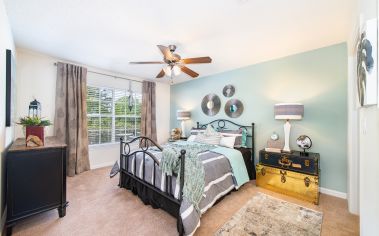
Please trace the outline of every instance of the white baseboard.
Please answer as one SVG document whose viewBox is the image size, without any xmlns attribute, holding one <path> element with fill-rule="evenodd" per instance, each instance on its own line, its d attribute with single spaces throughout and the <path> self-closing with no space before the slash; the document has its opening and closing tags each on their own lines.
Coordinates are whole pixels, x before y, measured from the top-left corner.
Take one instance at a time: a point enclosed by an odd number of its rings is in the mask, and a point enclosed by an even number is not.
<svg viewBox="0 0 379 236">
<path fill-rule="evenodd" d="M 115 162 L 116 161 L 113 161 L 109 162 L 102 163 L 95 165 L 91 165 L 91 170 L 105 167 L 113 166 Z"/>
<path fill-rule="evenodd" d="M 347 193 L 341 192 L 334 190 L 329 189 L 321 187 L 320 186 L 320 191 L 323 195 L 324 194 L 340 198 L 345 199 L 347 199 Z"/>
</svg>

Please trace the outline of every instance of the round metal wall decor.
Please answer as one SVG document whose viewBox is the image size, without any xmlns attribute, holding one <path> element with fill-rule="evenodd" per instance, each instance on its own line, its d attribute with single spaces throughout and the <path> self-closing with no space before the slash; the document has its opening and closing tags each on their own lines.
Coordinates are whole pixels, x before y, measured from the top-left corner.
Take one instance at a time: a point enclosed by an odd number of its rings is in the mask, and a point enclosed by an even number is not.
<svg viewBox="0 0 379 236">
<path fill-rule="evenodd" d="M 226 85 L 223 89 L 223 94 L 225 97 L 229 97 L 233 96 L 235 92 L 235 88 L 234 86 L 229 84 L 230 85 Z"/>
<path fill-rule="evenodd" d="M 244 108 L 243 105 L 241 101 L 237 99 L 230 99 L 225 105 L 225 109 L 224 107 L 225 112 L 228 116 L 232 118 L 236 118 L 240 116 L 243 112 Z"/>
<path fill-rule="evenodd" d="M 209 116 L 212 116 L 216 115 L 219 111 L 221 106 L 221 102 L 219 97 L 215 94 L 207 94 L 203 99 L 201 105 L 201 107 L 204 113 Z"/>
</svg>

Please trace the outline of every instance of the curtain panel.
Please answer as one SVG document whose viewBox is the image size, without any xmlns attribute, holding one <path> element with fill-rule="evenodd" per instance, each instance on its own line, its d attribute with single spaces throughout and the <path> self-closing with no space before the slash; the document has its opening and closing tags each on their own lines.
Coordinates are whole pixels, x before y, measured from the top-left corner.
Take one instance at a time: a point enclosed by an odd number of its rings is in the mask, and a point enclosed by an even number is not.
<svg viewBox="0 0 379 236">
<path fill-rule="evenodd" d="M 57 68 L 56 95 L 55 109 L 54 132 L 58 139 L 67 144 L 67 175 L 72 176 L 81 173 L 90 169 L 88 150 L 87 116 L 87 106 L 86 102 L 87 94 L 87 69 L 79 66 L 62 63 L 58 63 Z"/>
<path fill-rule="evenodd" d="M 156 94 L 155 89 L 156 85 L 155 82 L 143 81 L 142 88 L 142 100 L 141 123 L 141 135 L 149 138 L 156 142 L 157 142 L 156 123 Z"/>
</svg>

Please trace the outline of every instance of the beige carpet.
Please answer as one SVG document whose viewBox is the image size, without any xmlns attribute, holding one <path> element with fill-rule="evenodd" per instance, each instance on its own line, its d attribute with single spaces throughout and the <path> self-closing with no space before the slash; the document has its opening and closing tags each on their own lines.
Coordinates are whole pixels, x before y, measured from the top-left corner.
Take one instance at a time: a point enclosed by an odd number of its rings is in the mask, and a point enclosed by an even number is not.
<svg viewBox="0 0 379 236">
<path fill-rule="evenodd" d="M 217 231 L 216 236 L 227 236 L 231 235 L 236 236 L 274 236 L 278 235 L 285 236 L 319 236 L 321 232 L 322 217 L 322 213 L 276 198 L 270 196 L 262 193 L 259 193 L 250 200 L 227 222 Z"/>
<path fill-rule="evenodd" d="M 14 235 L 26 235 L 30 236 L 37 235 L 91 236 L 104 235 L 136 235 L 140 236 L 149 235 L 177 235 L 175 219 L 163 211 L 146 206 L 135 196 L 130 192 L 117 186 L 118 176 L 110 180 L 108 174 L 111 168 L 103 168 L 83 173 L 77 177 L 68 178 L 67 189 L 67 195 L 69 204 L 65 218 L 59 218 L 56 209 L 28 219 L 14 227 Z M 324 218 L 322 228 L 322 235 L 358 235 L 359 224 L 358 217 L 348 213 L 346 200 L 324 195 L 320 195 L 320 205 L 318 206 L 255 187 L 254 182 L 251 182 L 229 195 L 203 215 L 200 228 L 196 231 L 196 235 L 212 235 L 255 195 L 259 192 L 265 193 L 324 213 Z"/>
</svg>

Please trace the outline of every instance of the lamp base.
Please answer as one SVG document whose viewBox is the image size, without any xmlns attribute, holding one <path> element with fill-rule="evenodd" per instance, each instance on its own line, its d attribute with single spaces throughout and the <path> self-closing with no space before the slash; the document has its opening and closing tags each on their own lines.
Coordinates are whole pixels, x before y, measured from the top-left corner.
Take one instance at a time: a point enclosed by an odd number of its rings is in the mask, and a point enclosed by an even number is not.
<svg viewBox="0 0 379 236">
<path fill-rule="evenodd" d="M 185 133 L 185 123 L 183 119 L 181 122 L 181 138 L 186 138 Z"/>
<path fill-rule="evenodd" d="M 284 149 L 283 147 L 282 152 L 291 153 L 291 151 L 289 145 L 289 141 L 291 125 L 290 124 L 288 119 L 284 125 L 285 142 Z"/>
</svg>

